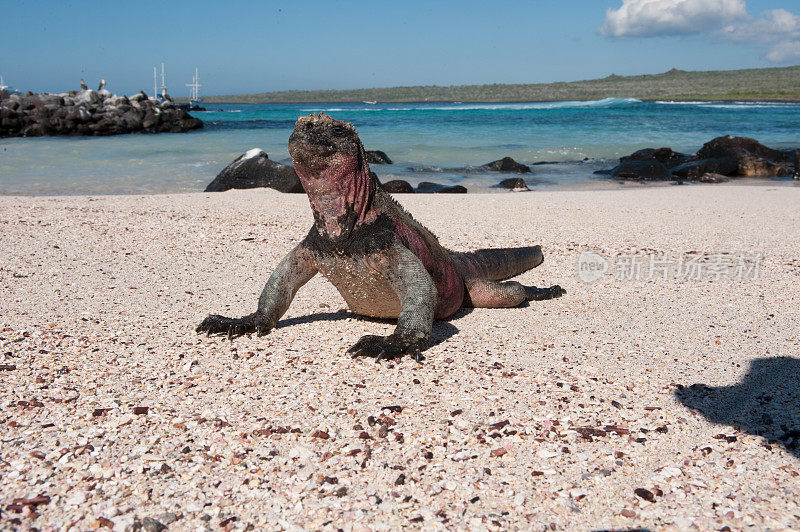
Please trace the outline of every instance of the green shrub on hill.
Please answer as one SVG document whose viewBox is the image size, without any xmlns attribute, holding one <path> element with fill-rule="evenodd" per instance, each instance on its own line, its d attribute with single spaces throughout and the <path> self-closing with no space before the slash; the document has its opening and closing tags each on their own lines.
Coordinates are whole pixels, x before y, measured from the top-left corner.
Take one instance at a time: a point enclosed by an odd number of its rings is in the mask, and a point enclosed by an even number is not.
<svg viewBox="0 0 800 532">
<path fill-rule="evenodd" d="M 210 96 L 205 98 L 206 103 L 270 103 L 359 102 L 364 101 L 397 102 L 496 102 L 594 100 L 610 97 L 648 99 L 749 100 L 800 100 L 800 66 L 723 71 L 685 71 L 674 69 L 661 74 L 630 76 L 611 75 L 604 78 L 584 81 L 532 84 L 503 84 L 448 86 L 421 86 L 344 90 L 288 91 L 222 96 Z"/>
</svg>

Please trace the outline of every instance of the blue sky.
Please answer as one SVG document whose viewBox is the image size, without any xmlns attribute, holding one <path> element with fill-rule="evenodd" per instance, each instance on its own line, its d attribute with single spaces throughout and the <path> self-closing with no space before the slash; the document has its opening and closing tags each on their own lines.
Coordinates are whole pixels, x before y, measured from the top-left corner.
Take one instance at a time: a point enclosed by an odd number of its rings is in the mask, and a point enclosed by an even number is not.
<svg viewBox="0 0 800 532">
<path fill-rule="evenodd" d="M 223 94 L 293 89 L 355 88 L 421 84 L 526 83 L 588 79 L 615 73 L 621 75 L 663 72 L 673 67 L 689 70 L 728 69 L 800 64 L 800 2 L 783 0 L 592 0 L 504 2 L 471 1 L 449 2 L 426 1 L 380 2 L 294 0 L 290 2 L 182 2 L 10 1 L 4 3 L 0 20 L 0 72 L 11 86 L 38 91 L 59 91 L 77 88 L 82 76 L 93 88 L 101 76 L 108 79 L 110 89 L 117 93 L 152 92 L 152 67 L 165 61 L 170 94 L 184 97 L 195 66 L 199 67 L 203 94 Z"/>
</svg>

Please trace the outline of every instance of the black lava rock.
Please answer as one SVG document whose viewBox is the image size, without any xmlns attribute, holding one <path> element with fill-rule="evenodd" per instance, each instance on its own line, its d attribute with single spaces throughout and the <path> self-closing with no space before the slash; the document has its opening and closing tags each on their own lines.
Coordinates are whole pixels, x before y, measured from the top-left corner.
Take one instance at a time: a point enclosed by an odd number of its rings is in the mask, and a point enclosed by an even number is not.
<svg viewBox="0 0 800 532">
<path fill-rule="evenodd" d="M 739 165 L 734 159 L 725 157 L 715 158 L 695 160 L 690 160 L 672 169 L 672 173 L 678 177 L 689 180 L 699 180 L 704 174 L 719 174 L 725 176 L 735 175 L 738 169 Z"/>
<path fill-rule="evenodd" d="M 419 193 L 441 193 L 460 194 L 467 193 L 467 189 L 460 185 L 449 186 L 431 182 L 421 182 L 418 186 L 416 190 Z"/>
<path fill-rule="evenodd" d="M 494 171 L 518 173 L 532 173 L 531 169 L 526 165 L 519 163 L 510 157 L 504 157 L 504 158 L 482 165 L 480 168 Z"/>
<path fill-rule="evenodd" d="M 272 188 L 287 193 L 303 193 L 304 190 L 298 176 L 292 167 L 270 160 L 265 152 L 259 149 L 253 149 L 240 156 L 219 173 L 215 179 L 206 187 L 205 192 L 219 192 L 231 189 L 245 189 L 263 187 Z"/>
<path fill-rule="evenodd" d="M 379 150 L 375 150 L 369 151 L 369 149 L 366 153 L 367 162 L 370 164 L 392 164 L 392 162 L 385 152 Z"/>
<path fill-rule="evenodd" d="M 391 180 L 381 186 L 386 192 L 393 193 L 414 193 L 414 189 L 407 181 L 401 180 Z"/>
<path fill-rule="evenodd" d="M 689 158 L 689 156 L 681 153 L 675 152 L 670 148 L 666 147 L 656 149 L 654 148 L 648 148 L 640 150 L 628 156 L 620 158 L 620 162 L 643 160 L 654 160 L 659 162 L 669 169 L 680 164 Z"/>
<path fill-rule="evenodd" d="M 621 161 L 619 165 L 611 170 L 610 174 L 613 178 L 628 180 L 668 180 L 673 178 L 667 168 L 661 163 L 653 159 L 646 160 L 631 160 Z"/>
<path fill-rule="evenodd" d="M 522 178 L 509 178 L 503 180 L 494 187 L 498 188 L 502 188 L 514 191 L 529 191 L 530 189 Z"/>
<path fill-rule="evenodd" d="M 794 172 L 794 154 L 790 151 L 774 150 L 763 145 L 754 139 L 744 137 L 724 136 L 713 139 L 704 145 L 697 153 L 696 159 L 731 159 L 738 165 L 734 175 L 753 177 L 772 177 L 791 176 Z"/>
</svg>

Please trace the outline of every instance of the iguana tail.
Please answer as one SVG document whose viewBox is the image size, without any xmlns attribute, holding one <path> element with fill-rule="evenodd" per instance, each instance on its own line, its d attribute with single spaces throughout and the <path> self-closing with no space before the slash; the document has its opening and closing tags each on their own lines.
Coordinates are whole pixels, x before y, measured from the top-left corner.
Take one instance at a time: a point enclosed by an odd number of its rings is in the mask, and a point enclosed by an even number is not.
<svg viewBox="0 0 800 532">
<path fill-rule="evenodd" d="M 451 256 L 464 279 L 482 279 L 494 281 L 500 281 L 514 277 L 539 265 L 544 261 L 541 246 L 534 246 L 515 248 L 502 248 L 477 250 L 472 252 L 451 252 Z"/>
</svg>

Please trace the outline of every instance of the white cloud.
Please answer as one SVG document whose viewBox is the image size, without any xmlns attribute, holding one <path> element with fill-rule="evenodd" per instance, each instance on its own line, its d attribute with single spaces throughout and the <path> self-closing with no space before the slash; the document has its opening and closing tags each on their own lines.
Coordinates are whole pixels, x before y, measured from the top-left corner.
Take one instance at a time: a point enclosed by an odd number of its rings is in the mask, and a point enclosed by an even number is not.
<svg viewBox="0 0 800 532">
<path fill-rule="evenodd" d="M 759 19 L 727 26 L 720 32 L 721 36 L 734 42 L 770 45 L 765 55 L 766 59 L 774 63 L 788 63 L 800 59 L 800 17 L 784 9 L 766 10 Z"/>
<path fill-rule="evenodd" d="M 617 9 L 607 9 L 604 25 L 599 30 L 602 35 L 609 37 L 641 37 L 675 35 L 698 34 L 719 29 L 727 25 L 749 18 L 744 0 L 623 0 L 622 6 Z"/>
<path fill-rule="evenodd" d="M 749 14 L 744 0 L 622 0 L 622 5 L 617 9 L 607 9 L 604 25 L 598 30 L 601 35 L 612 38 L 667 36 L 701 34 L 738 43 L 747 43 L 768 46 L 765 56 L 767 60 L 777 63 L 785 63 L 800 60 L 800 17 L 784 9 L 765 10 L 757 20 Z"/>
<path fill-rule="evenodd" d="M 776 44 L 768 51 L 765 57 L 770 61 L 776 63 L 791 63 L 800 60 L 800 40 L 796 41 L 788 41 Z"/>
<path fill-rule="evenodd" d="M 800 40 L 800 17 L 782 9 L 764 11 L 760 19 L 737 24 L 728 25 L 722 29 L 722 36 L 736 42 L 748 42 L 765 43 L 780 42 L 790 40 Z"/>
</svg>

